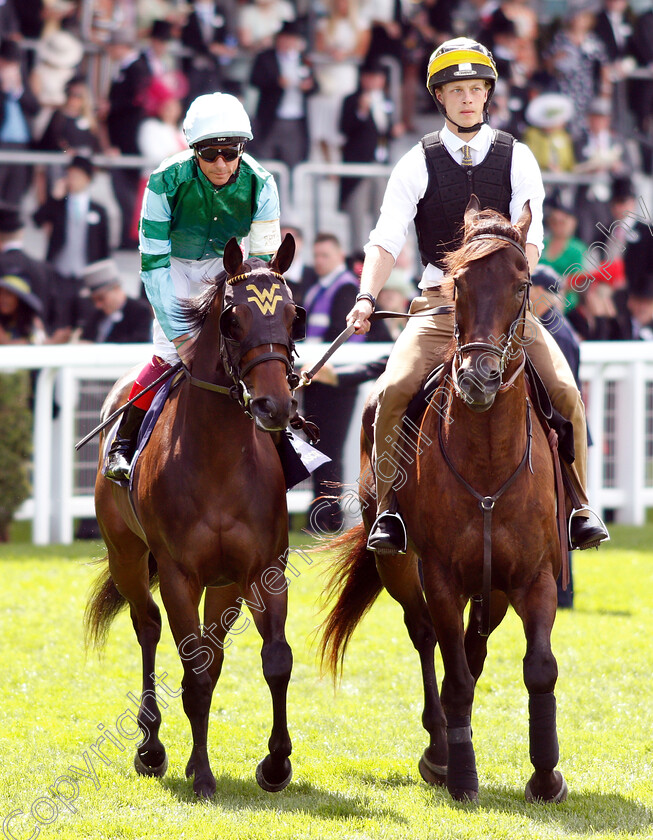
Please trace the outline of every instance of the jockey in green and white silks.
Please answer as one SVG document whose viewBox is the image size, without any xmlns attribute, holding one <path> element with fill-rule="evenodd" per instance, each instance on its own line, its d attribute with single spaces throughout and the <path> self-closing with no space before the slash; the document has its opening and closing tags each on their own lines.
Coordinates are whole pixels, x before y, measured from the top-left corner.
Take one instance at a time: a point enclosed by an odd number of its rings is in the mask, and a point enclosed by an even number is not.
<svg viewBox="0 0 653 840">
<path fill-rule="evenodd" d="M 249 254 L 269 261 L 281 243 L 279 197 L 273 176 L 244 151 L 245 143 L 253 137 L 248 116 L 239 100 L 230 94 L 214 93 L 200 96 L 193 101 L 185 117 L 183 129 L 190 148 L 164 161 L 150 177 L 144 194 L 139 227 L 139 243 L 141 254 L 141 276 L 147 296 L 154 310 L 154 356 L 135 381 L 129 398 L 134 397 L 180 359 L 189 366 L 194 338 L 183 319 L 178 301 L 199 295 L 206 281 L 221 272 L 224 247 L 231 237 L 236 237 Z M 141 421 L 156 392 L 153 388 L 135 402 L 125 414 L 109 452 L 105 476 L 118 481 L 127 480 Z"/>
<path fill-rule="evenodd" d="M 177 310 L 176 302 L 182 298 L 193 297 L 201 291 L 203 278 L 214 276 L 222 270 L 222 254 L 227 241 L 234 236 L 240 241 L 248 238 L 249 255 L 269 259 L 280 244 L 279 221 L 279 199 L 274 178 L 249 155 L 243 154 L 235 178 L 224 186 L 216 188 L 198 167 L 193 149 L 168 159 L 151 175 L 144 195 L 140 227 L 141 275 L 147 295 L 156 315 L 154 330 L 155 353 L 168 362 L 177 362 L 178 355 L 172 340 L 185 333 L 187 329 Z"/>
</svg>

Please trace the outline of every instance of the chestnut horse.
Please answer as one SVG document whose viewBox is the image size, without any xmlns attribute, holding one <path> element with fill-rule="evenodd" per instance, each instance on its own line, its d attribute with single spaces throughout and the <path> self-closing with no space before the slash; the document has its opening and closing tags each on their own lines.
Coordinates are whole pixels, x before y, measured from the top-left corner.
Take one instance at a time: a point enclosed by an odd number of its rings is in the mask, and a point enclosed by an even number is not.
<svg viewBox="0 0 653 840">
<path fill-rule="evenodd" d="M 95 495 L 98 522 L 108 550 L 108 566 L 97 581 L 86 610 L 87 639 L 102 645 L 115 614 L 127 604 L 142 653 L 143 682 L 138 721 L 144 737 L 136 752 L 135 765 L 140 775 L 163 776 L 167 767 L 166 751 L 158 736 L 161 719 L 155 692 L 155 653 L 161 630 L 161 616 L 150 590 L 157 581 L 173 635 L 183 663 L 183 705 L 192 729 L 193 747 L 186 769 L 197 796 L 211 797 L 217 788 L 206 748 L 210 703 L 223 663 L 225 637 L 239 617 L 242 602 L 249 606 L 262 640 L 262 666 L 272 697 L 273 722 L 268 754 L 257 767 L 257 782 L 268 791 L 282 790 L 291 779 L 291 745 L 286 718 L 286 695 L 293 657 L 285 636 L 287 597 L 284 573 L 288 544 L 288 519 L 284 476 L 272 433 L 286 428 L 298 405 L 292 393 L 299 380 L 293 370 L 294 339 L 301 337 L 303 310 L 296 308 L 282 275 L 294 256 L 294 240 L 288 235 L 270 263 L 254 258 L 244 261 L 236 239 L 229 240 L 224 253 L 224 268 L 200 298 L 184 304 L 190 324 L 199 327 L 191 374 L 171 392 L 149 440 L 133 471 L 131 492 L 98 474 Z M 105 416 L 124 402 L 130 386 L 124 380 L 117 383 L 102 409 Z M 197 610 L 205 590 L 203 626 Z"/>
<path fill-rule="evenodd" d="M 463 246 L 449 257 L 447 281 L 454 287 L 454 335 L 443 379 L 422 416 L 418 438 L 404 447 L 401 480 L 396 481 L 398 503 L 407 527 L 410 548 L 406 557 L 376 557 L 366 547 L 366 533 L 375 515 L 371 446 L 375 399 L 368 400 L 363 419 L 360 498 L 365 522 L 334 540 L 338 549 L 326 595 L 334 602 L 322 627 L 321 660 L 338 675 L 352 631 L 384 587 L 401 604 L 410 637 L 420 656 L 425 698 L 422 722 L 431 739 L 418 765 L 423 778 L 431 784 L 445 784 L 454 799 L 478 799 L 478 784 L 471 730 L 472 702 L 487 652 L 487 635 L 499 625 L 511 603 L 523 622 L 527 648 L 522 671 L 530 700 L 530 754 L 535 770 L 526 788 L 527 801 L 560 802 L 566 795 L 566 782 L 556 767 L 558 759 L 554 690 L 558 669 L 549 643 L 557 605 L 556 580 L 562 560 L 557 531 L 553 460 L 545 432 L 532 415 L 523 372 L 524 318 L 530 282 L 524 243 L 531 217 L 528 203 L 514 228 L 500 213 L 480 210 L 474 196 L 466 210 Z M 440 703 L 434 665 L 434 644 L 440 644 L 444 668 Z M 463 613 L 471 601 L 466 632 Z M 423 587 L 420 579 L 417 557 L 422 559 Z"/>
</svg>

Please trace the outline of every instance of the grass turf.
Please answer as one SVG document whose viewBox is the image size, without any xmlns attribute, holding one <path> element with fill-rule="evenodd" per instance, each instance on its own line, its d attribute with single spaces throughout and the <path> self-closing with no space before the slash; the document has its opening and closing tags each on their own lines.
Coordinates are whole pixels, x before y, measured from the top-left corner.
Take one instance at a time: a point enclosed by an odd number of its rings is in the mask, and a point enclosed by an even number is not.
<svg viewBox="0 0 653 840">
<path fill-rule="evenodd" d="M 29 838 L 38 827 L 43 838 L 303 838 L 573 838 L 653 837 L 653 654 L 650 643 L 653 627 L 653 525 L 641 529 L 613 527 L 613 540 L 599 552 L 574 553 L 575 610 L 559 612 L 553 634 L 560 675 L 557 690 L 561 765 L 570 787 L 568 802 L 554 807 L 525 805 L 522 790 L 532 771 L 528 757 L 527 697 L 520 672 L 524 645 L 521 624 L 512 612 L 490 640 L 490 653 L 475 695 L 474 736 L 480 782 L 480 807 L 453 803 L 444 790 L 429 788 L 419 777 L 416 763 L 427 741 L 421 726 L 421 686 L 417 658 L 404 630 L 400 608 L 384 593 L 355 634 L 348 653 L 343 681 L 335 695 L 329 680 L 318 678 L 312 634 L 319 622 L 320 556 L 308 549 L 313 565 L 297 560 L 302 576 L 292 579 L 287 630 L 295 658 L 288 708 L 295 778 L 284 792 L 271 795 L 260 790 L 253 775 L 257 763 L 265 754 L 271 721 L 270 698 L 260 669 L 260 641 L 252 624 L 232 642 L 212 705 L 208 747 L 219 790 L 211 802 L 197 802 L 183 772 L 192 741 L 180 699 L 166 696 L 161 735 L 170 755 L 170 767 L 164 780 L 137 778 L 132 763 L 135 742 L 120 734 L 115 745 L 102 744 L 106 765 L 91 749 L 105 727 L 117 734 L 116 719 L 136 706 L 127 693 L 140 694 L 140 653 L 126 612 L 115 621 L 103 659 L 83 651 L 81 621 L 89 584 L 97 572 L 85 562 L 104 553 L 100 544 L 78 543 L 70 547 L 0 546 L 0 616 L 3 701 L 0 705 L 0 817 L 6 837 Z M 173 689 L 179 687 L 181 667 L 166 623 L 156 669 Z M 310 545 L 309 539 L 295 535 L 293 545 Z M 76 776 L 78 792 L 62 777 Z"/>
</svg>

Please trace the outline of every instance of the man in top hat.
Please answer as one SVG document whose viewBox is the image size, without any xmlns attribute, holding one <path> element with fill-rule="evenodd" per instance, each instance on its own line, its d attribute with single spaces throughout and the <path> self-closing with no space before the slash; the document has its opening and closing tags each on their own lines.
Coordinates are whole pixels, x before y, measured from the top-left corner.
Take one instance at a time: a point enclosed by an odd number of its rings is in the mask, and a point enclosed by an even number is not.
<svg viewBox="0 0 653 840">
<path fill-rule="evenodd" d="M 316 90 L 316 82 L 311 68 L 305 61 L 303 53 L 306 44 L 296 22 L 286 22 L 274 38 L 274 47 L 258 53 L 254 61 L 250 81 L 260 92 L 255 119 L 256 131 L 256 152 L 260 158 L 272 158 L 281 160 L 291 167 L 308 157 L 307 97 Z"/>
<path fill-rule="evenodd" d="M 112 34 L 108 47 L 108 53 L 112 62 L 113 78 L 109 89 L 107 101 L 102 103 L 99 109 L 99 116 L 105 123 L 110 145 L 115 154 L 139 155 L 137 139 L 138 128 L 145 115 L 143 101 L 144 94 L 152 77 L 152 71 L 145 55 L 138 53 L 129 34 L 119 30 Z M 131 235 L 131 225 L 141 172 L 136 168 L 112 167 L 110 171 L 114 193 L 121 211 L 122 223 L 120 248 L 136 248 L 137 244 Z"/>
<path fill-rule="evenodd" d="M 20 151 L 29 148 L 32 135 L 31 128 L 31 121 L 40 108 L 39 103 L 23 73 L 21 49 L 15 40 L 0 40 L 0 149 Z M 18 204 L 23 198 L 29 187 L 31 175 L 31 168 L 25 164 L 3 163 L 0 167 L 0 200 Z"/>
<path fill-rule="evenodd" d="M 102 343 L 119 343 L 150 342 L 152 337 L 152 311 L 146 300 L 130 298 L 124 291 L 116 263 L 111 258 L 88 264 L 83 273 L 84 292 L 90 296 L 94 306 L 94 310 L 83 325 L 81 340 Z"/>
<path fill-rule="evenodd" d="M 395 121 L 394 104 L 387 92 L 387 78 L 385 68 L 378 58 L 369 58 L 360 68 L 358 89 L 343 100 L 339 128 L 343 137 L 342 162 L 371 163 L 388 163 L 390 139 L 402 131 L 402 126 Z M 362 248 L 366 241 L 370 226 L 367 222 L 369 215 L 376 213 L 381 204 L 382 188 L 378 178 L 342 178 L 340 185 L 340 206 L 348 215 L 350 226 L 350 251 Z"/>
<path fill-rule="evenodd" d="M 105 207 L 91 199 L 90 190 L 94 169 L 90 159 L 77 154 L 69 164 L 63 180 L 53 188 L 53 193 L 33 216 L 35 224 L 46 228 L 49 240 L 46 258 L 65 280 L 69 305 L 71 309 L 70 320 L 75 327 L 82 322 L 84 303 L 79 297 L 84 270 L 88 264 L 110 257 L 108 216 Z"/>
</svg>

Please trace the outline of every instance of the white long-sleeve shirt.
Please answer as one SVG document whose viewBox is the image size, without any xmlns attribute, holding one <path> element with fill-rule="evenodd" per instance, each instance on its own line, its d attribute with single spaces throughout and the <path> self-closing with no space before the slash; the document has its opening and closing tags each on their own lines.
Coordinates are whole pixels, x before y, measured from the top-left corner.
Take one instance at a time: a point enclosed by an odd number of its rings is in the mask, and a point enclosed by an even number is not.
<svg viewBox="0 0 653 840">
<path fill-rule="evenodd" d="M 396 259 L 405 242 L 409 226 L 416 216 L 418 202 L 424 197 L 428 183 L 428 173 L 425 155 L 421 143 L 417 143 L 398 161 L 391 174 L 386 188 L 378 222 L 370 235 L 366 250 L 372 245 L 379 245 Z M 544 188 L 540 170 L 532 151 L 524 144 L 518 141 L 513 147 L 510 177 L 512 190 L 510 205 L 510 217 L 513 224 L 518 220 L 526 201 L 530 200 L 532 218 L 527 237 L 527 242 L 535 245 L 540 253 L 543 247 L 543 231 L 542 208 L 544 197 Z M 495 130 L 485 124 L 471 140 L 466 140 L 453 133 L 445 126 L 440 133 L 442 143 L 455 161 L 462 164 L 462 145 L 470 145 L 473 165 L 478 165 L 485 159 L 495 135 Z M 429 263 L 424 270 L 419 285 L 421 289 L 429 288 L 440 285 L 443 277 L 443 270 Z"/>
</svg>

